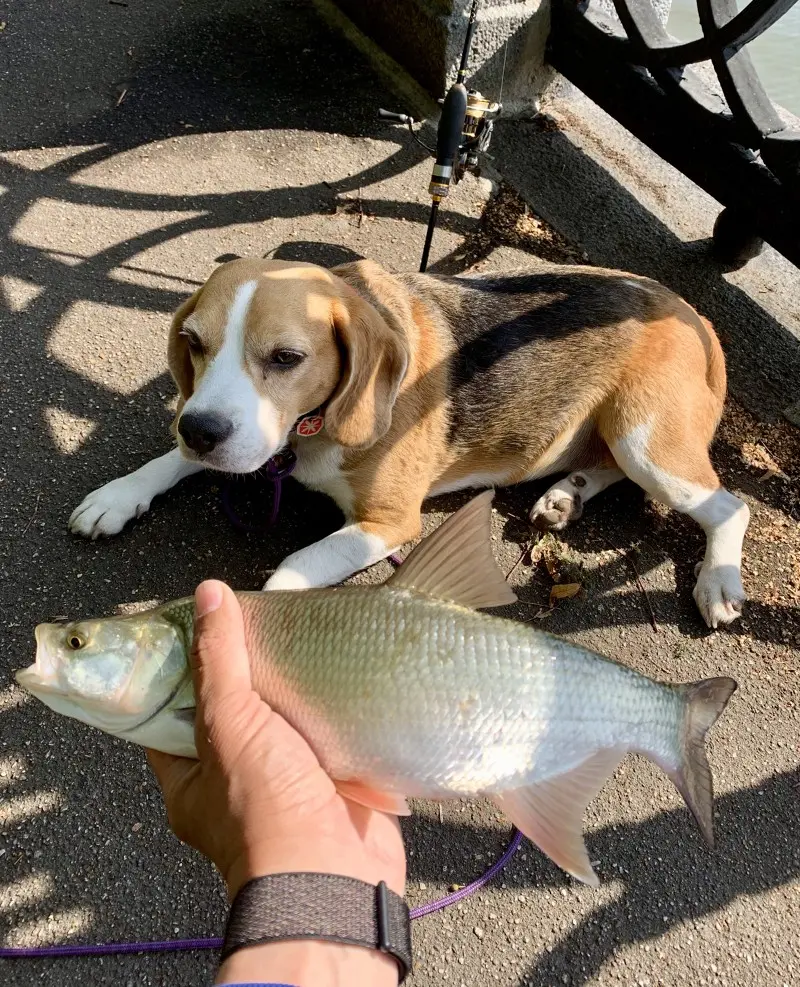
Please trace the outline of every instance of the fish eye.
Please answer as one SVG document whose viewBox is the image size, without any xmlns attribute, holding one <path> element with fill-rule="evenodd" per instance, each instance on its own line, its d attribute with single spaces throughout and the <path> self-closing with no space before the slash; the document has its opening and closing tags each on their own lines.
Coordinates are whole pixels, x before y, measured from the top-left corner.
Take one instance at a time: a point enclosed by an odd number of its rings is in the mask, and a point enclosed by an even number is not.
<svg viewBox="0 0 800 987">
<path fill-rule="evenodd" d="M 67 638 L 67 644 L 71 650 L 77 651 L 84 647 L 86 641 L 81 635 L 75 632 L 71 632 Z"/>
</svg>

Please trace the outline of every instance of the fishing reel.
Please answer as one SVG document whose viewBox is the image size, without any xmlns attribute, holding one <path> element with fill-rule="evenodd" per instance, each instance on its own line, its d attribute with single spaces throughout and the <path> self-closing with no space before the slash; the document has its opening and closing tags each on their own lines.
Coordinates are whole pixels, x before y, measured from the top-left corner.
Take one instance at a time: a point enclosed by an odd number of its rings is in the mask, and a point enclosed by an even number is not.
<svg viewBox="0 0 800 987">
<path fill-rule="evenodd" d="M 480 175 L 479 155 L 487 152 L 490 145 L 495 121 L 502 111 L 502 105 L 485 98 L 478 90 L 467 90 L 467 102 L 457 148 L 454 157 L 454 164 L 451 178 L 452 184 L 458 184 L 468 171 Z M 412 136 L 416 142 L 432 155 L 437 155 L 437 149 L 431 148 L 419 139 L 413 128 L 416 121 L 409 115 L 380 109 L 377 116 L 381 119 L 407 125 Z M 447 194 L 437 182 L 437 194 L 444 192 L 443 197 Z M 446 100 L 441 98 L 438 103 L 444 107 Z M 449 129 L 446 120 L 444 129 Z M 431 187 L 431 195 L 435 194 Z"/>
<path fill-rule="evenodd" d="M 478 90 L 468 90 L 461 81 L 453 85 L 444 99 L 439 101 L 442 111 L 437 131 L 437 147 L 433 149 L 420 140 L 413 128 L 415 121 L 410 115 L 380 109 L 377 116 L 381 119 L 407 125 L 414 140 L 435 158 L 429 189 L 432 205 L 420 270 L 425 272 L 440 202 L 448 196 L 450 184 L 458 184 L 468 171 L 480 174 L 480 154 L 486 153 L 490 145 L 495 121 L 501 112 L 502 104 L 486 99 Z"/>
<path fill-rule="evenodd" d="M 462 132 L 463 140 L 459 147 L 458 154 L 452 181 L 456 184 L 463 178 L 467 171 L 471 171 L 479 175 L 479 155 L 487 152 L 490 145 L 495 121 L 502 111 L 502 104 L 486 99 L 478 90 L 467 90 L 467 108 Z"/>
</svg>

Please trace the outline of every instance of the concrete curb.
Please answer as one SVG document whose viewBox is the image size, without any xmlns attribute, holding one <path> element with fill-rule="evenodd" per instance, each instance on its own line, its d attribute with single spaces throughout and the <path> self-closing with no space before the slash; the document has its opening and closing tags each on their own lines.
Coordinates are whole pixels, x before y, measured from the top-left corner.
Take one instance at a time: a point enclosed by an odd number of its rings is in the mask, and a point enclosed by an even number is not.
<svg viewBox="0 0 800 987">
<path fill-rule="evenodd" d="M 428 91 L 404 68 L 369 37 L 331 0 L 312 0 L 312 4 L 326 23 L 340 34 L 362 54 L 366 57 L 377 74 L 385 84 L 398 94 L 398 106 L 385 108 L 408 113 L 421 121 L 428 121 L 435 129 L 439 116 L 439 107 Z"/>
</svg>

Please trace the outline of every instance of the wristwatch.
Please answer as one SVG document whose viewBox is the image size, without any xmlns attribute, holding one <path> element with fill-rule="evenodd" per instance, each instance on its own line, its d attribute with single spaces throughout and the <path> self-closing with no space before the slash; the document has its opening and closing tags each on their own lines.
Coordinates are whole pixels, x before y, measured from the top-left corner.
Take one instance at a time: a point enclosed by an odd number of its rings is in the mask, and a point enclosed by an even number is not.
<svg viewBox="0 0 800 987">
<path fill-rule="evenodd" d="M 268 875 L 251 880 L 240 889 L 234 900 L 229 914 L 221 956 L 222 961 L 240 948 L 281 940 L 314 939 L 345 943 L 382 951 L 395 957 L 399 970 L 400 984 L 412 969 L 412 960 L 409 910 L 405 900 L 381 882 L 376 886 L 353 878 L 325 873 L 295 872 Z"/>
</svg>

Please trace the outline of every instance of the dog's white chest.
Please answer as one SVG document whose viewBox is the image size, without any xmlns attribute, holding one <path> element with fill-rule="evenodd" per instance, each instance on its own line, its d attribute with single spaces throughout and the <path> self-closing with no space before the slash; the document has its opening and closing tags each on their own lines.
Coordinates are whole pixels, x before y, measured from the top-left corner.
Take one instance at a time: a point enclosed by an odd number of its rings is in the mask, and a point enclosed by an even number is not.
<svg viewBox="0 0 800 987">
<path fill-rule="evenodd" d="M 342 450 L 330 443 L 301 438 L 293 446 L 298 460 L 293 475 L 297 480 L 310 489 L 324 493 L 331 497 L 347 516 L 351 511 L 353 502 L 352 490 L 342 471 Z"/>
</svg>

